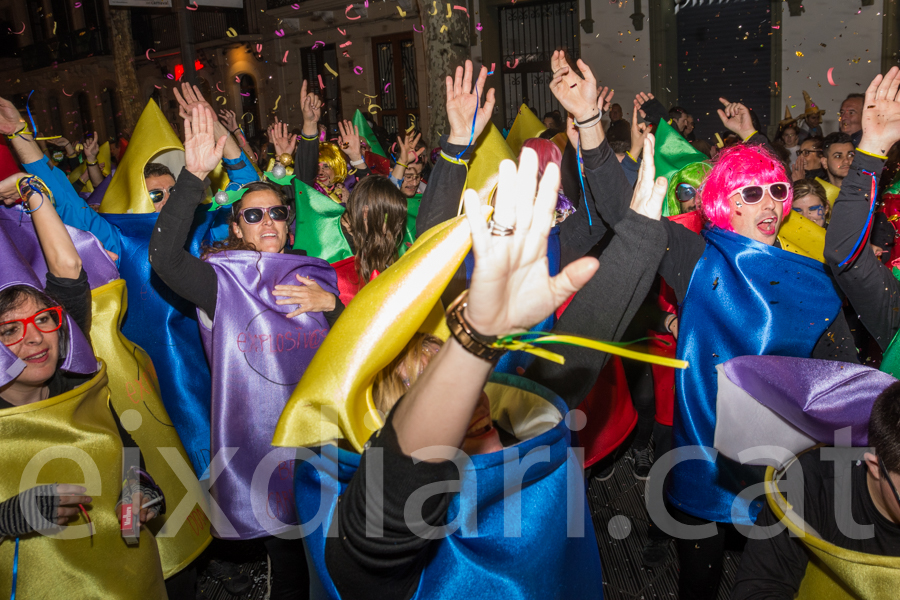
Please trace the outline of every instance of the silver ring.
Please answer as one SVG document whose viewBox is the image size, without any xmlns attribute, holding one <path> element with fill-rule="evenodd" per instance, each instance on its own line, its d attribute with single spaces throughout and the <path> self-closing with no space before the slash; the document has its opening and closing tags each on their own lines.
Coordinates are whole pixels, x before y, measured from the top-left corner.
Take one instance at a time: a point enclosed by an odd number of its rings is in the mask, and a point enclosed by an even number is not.
<svg viewBox="0 0 900 600">
<path fill-rule="evenodd" d="M 513 235 L 515 231 L 515 226 L 507 226 L 501 225 L 492 219 L 488 224 L 488 229 L 492 236 L 504 237 Z"/>
</svg>

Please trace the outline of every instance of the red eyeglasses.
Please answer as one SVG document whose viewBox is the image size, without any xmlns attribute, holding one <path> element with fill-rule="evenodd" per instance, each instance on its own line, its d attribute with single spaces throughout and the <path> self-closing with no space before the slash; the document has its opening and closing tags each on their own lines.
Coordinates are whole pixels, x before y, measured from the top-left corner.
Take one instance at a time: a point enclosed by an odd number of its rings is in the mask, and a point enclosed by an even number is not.
<svg viewBox="0 0 900 600">
<path fill-rule="evenodd" d="M 63 321 L 63 313 L 60 305 L 42 310 L 27 318 L 7 321 L 0 324 L 0 342 L 8 347 L 16 344 L 22 341 L 25 337 L 28 325 L 33 324 L 36 329 L 43 333 L 50 333 L 60 329 Z"/>
</svg>

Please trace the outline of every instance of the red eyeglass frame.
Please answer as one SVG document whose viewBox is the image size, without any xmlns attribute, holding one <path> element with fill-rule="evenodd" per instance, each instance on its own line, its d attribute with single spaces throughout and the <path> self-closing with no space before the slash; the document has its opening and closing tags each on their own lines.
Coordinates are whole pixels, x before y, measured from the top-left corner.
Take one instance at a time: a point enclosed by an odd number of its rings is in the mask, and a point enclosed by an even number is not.
<svg viewBox="0 0 900 600">
<path fill-rule="evenodd" d="M 4 346 L 9 347 L 17 344 L 21 342 L 27 334 L 27 329 L 29 324 L 33 325 L 40 333 L 51 333 L 59 330 L 63 324 L 63 311 L 61 306 L 55 306 L 46 308 L 24 319 L 13 319 L 0 323 L 0 328 L 7 324 L 19 322 L 23 324 L 23 330 L 22 337 L 14 342 L 8 344 L 4 343 Z M 55 312 L 57 315 L 57 324 L 55 328 L 48 331 L 42 330 L 35 321 L 38 316 L 48 312 Z"/>
</svg>

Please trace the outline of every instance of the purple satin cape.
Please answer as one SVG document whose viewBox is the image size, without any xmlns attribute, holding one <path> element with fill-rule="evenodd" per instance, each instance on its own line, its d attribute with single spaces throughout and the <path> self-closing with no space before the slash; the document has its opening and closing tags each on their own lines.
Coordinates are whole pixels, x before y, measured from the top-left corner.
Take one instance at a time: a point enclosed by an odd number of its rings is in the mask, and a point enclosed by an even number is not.
<svg viewBox="0 0 900 600">
<path fill-rule="evenodd" d="M 294 449 L 274 448 L 271 444 L 277 422 L 288 399 L 330 328 L 322 313 L 308 313 L 289 319 L 285 316 L 297 306 L 278 306 L 272 292 L 278 284 L 300 285 L 295 275 L 313 278 L 326 292 L 338 294 L 336 273 L 326 261 L 306 256 L 230 250 L 207 258 L 218 276 L 218 299 L 213 322 L 198 308 L 202 341 L 211 367 L 213 386 L 211 404 L 211 448 L 214 458 L 210 466 L 211 494 L 226 517 L 211 515 L 215 536 L 228 539 L 250 539 L 273 535 L 297 528 L 297 520 L 293 493 Z M 230 462 L 223 461 L 233 452 Z"/>
<path fill-rule="evenodd" d="M 0 208 L 0 259 L 0 290 L 16 285 L 26 285 L 44 292 L 47 268 L 30 216 L 24 213 L 20 207 L 7 208 Z M 91 288 L 98 287 L 119 278 L 115 266 L 98 241 L 92 234 L 67 226 L 68 231 L 82 260 Z M 91 346 L 71 317 L 67 315 L 68 342 L 67 347 L 60 350 L 64 358 L 59 368 L 65 371 L 81 374 L 92 374 L 99 368 Z M 5 346 L 0 350 L 0 387 L 17 378 L 26 366 Z"/>
</svg>

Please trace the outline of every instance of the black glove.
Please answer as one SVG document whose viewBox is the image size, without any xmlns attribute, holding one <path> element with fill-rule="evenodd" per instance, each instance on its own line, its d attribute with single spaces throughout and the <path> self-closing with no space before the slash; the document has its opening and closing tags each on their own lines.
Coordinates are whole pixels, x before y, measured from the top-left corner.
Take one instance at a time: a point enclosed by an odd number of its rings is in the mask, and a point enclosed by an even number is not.
<svg viewBox="0 0 900 600">
<path fill-rule="evenodd" d="M 18 537 L 35 531 L 34 526 L 45 525 L 47 521 L 56 526 L 56 516 L 59 505 L 59 497 L 56 492 L 56 484 L 49 484 L 35 487 L 25 491 L 5 501 L 0 504 L 0 536 Z"/>
</svg>

